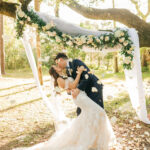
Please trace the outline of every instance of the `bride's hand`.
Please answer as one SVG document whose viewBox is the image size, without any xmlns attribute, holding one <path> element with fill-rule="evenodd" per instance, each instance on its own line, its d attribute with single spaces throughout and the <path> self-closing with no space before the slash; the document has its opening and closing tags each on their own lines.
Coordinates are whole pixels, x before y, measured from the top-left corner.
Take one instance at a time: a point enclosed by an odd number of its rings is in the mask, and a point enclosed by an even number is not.
<svg viewBox="0 0 150 150">
<path fill-rule="evenodd" d="M 77 68 L 77 72 L 78 74 L 82 74 L 83 71 L 85 71 L 87 70 L 83 67 L 85 66 L 81 66 Z"/>
<path fill-rule="evenodd" d="M 71 95 L 71 89 L 67 89 L 68 96 L 69 95 Z"/>
</svg>

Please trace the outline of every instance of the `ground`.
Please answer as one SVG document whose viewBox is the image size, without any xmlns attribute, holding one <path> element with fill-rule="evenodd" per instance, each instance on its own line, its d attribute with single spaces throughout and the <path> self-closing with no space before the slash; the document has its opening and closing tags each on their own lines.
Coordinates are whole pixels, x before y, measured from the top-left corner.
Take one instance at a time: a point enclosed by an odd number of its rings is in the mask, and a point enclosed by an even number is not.
<svg viewBox="0 0 150 150">
<path fill-rule="evenodd" d="M 55 131 L 53 119 L 52 115 L 42 101 L 38 90 L 34 82 L 33 78 L 20 78 L 4 77 L 0 79 L 0 136 L 0 150 L 10 150 L 13 148 L 21 146 L 22 147 L 29 146 L 48 140 Z M 113 149 L 122 150 L 150 150 L 150 125 L 147 125 L 138 120 L 136 114 L 131 105 L 126 89 L 125 84 L 125 80 L 113 78 L 103 79 L 104 87 L 104 91 L 105 109 L 111 121 L 117 140 L 117 144 Z M 75 113 L 76 107 L 71 100 L 64 100 L 62 104 L 66 115 L 69 117 L 76 117 Z M 144 82 L 145 91 L 147 99 L 147 108 L 150 112 L 150 79 L 145 79 Z M 44 90 L 49 98 L 52 83 L 50 81 L 50 76 L 44 76 Z"/>
</svg>

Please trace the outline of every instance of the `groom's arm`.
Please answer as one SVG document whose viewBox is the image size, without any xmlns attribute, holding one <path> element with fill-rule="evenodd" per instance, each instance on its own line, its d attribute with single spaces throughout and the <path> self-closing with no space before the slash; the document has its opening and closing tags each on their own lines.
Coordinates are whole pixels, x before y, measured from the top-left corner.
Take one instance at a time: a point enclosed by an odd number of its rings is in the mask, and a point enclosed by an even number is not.
<svg viewBox="0 0 150 150">
<path fill-rule="evenodd" d="M 83 91 L 85 91 L 85 90 L 89 83 L 90 77 L 89 73 L 88 72 L 90 71 L 88 67 L 81 61 L 77 59 L 76 58 L 75 63 L 76 68 L 81 66 L 85 66 L 83 67 L 87 70 L 85 71 L 83 71 L 81 76 L 79 84 L 77 88 Z"/>
</svg>

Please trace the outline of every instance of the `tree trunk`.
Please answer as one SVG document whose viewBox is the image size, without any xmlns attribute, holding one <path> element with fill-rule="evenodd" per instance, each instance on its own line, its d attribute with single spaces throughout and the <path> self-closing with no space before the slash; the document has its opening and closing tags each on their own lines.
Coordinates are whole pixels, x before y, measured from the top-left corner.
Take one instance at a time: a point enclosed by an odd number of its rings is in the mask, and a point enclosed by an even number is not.
<svg viewBox="0 0 150 150">
<path fill-rule="evenodd" d="M 114 73 L 115 73 L 119 72 L 118 65 L 118 58 L 117 53 L 118 52 L 114 53 Z"/>
<path fill-rule="evenodd" d="M 98 64 L 97 68 L 100 68 L 100 63 L 101 57 L 99 53 L 98 58 Z"/>
<path fill-rule="evenodd" d="M 58 17 L 59 17 L 59 8 L 60 0 L 56 0 L 55 11 L 55 16 Z"/>
<path fill-rule="evenodd" d="M 42 72 L 42 62 L 40 60 L 41 56 L 40 43 L 40 38 L 37 30 L 36 32 L 36 45 L 37 57 L 37 61 L 38 73 L 41 86 L 42 84 L 43 86 Z M 34 0 L 35 10 L 38 11 L 40 10 L 40 1 L 38 0 Z"/>
<path fill-rule="evenodd" d="M 4 42 L 2 37 L 3 35 L 3 15 L 0 15 L 0 57 L 1 63 L 0 61 L 1 67 L 1 74 L 4 75 L 5 73 L 5 59 L 4 46 Z"/>
<path fill-rule="evenodd" d="M 113 21 L 113 25 L 115 29 L 116 27 L 116 21 Z M 115 0 L 112 0 L 113 6 L 114 9 L 115 7 Z"/>
<path fill-rule="evenodd" d="M 142 54 L 142 67 L 147 67 L 147 66 L 146 53 L 145 55 L 146 50 L 144 50 Z"/>
<path fill-rule="evenodd" d="M 117 73 L 118 71 L 118 57 L 117 53 L 114 53 L 114 73 Z M 116 21 L 113 21 L 113 25 L 115 29 L 116 27 Z M 112 0 L 113 6 L 114 9 L 115 7 L 115 0 Z"/>
<path fill-rule="evenodd" d="M 107 72 L 109 68 L 109 58 L 107 61 L 106 67 L 107 65 Z"/>
<path fill-rule="evenodd" d="M 146 52 L 145 56 L 146 55 L 147 66 L 149 67 L 149 71 L 150 69 L 150 48 L 147 48 Z"/>
</svg>

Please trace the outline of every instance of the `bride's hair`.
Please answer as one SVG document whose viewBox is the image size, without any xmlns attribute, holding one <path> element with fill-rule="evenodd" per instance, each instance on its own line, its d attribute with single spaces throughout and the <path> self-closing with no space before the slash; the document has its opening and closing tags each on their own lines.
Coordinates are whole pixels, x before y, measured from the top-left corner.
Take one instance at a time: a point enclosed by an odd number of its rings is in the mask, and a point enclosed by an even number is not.
<svg viewBox="0 0 150 150">
<path fill-rule="evenodd" d="M 56 71 L 53 66 L 49 69 L 49 73 L 54 79 L 54 85 L 55 87 L 58 86 L 57 80 L 59 76 L 59 75 Z"/>
</svg>

